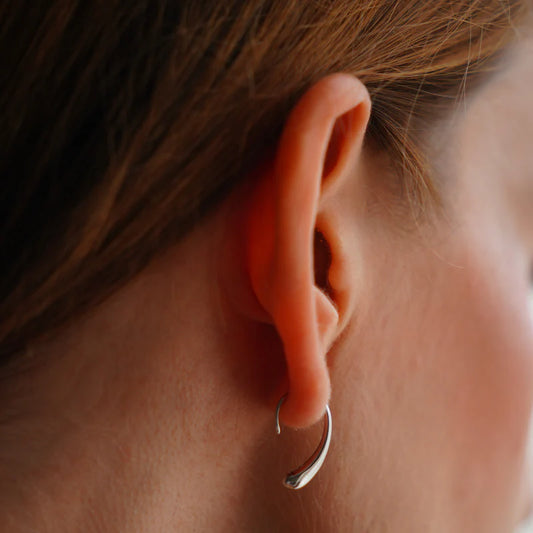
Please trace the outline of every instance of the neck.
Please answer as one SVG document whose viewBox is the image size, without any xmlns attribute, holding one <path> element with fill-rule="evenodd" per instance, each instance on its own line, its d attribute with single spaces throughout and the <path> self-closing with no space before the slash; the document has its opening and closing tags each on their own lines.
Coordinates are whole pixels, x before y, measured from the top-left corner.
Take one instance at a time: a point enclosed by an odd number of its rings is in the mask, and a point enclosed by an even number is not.
<svg viewBox="0 0 533 533">
<path fill-rule="evenodd" d="M 35 359 L 43 362 L 29 375 L 21 376 L 10 401 L 18 416 L 3 433 L 6 437 L 0 455 L 3 470 L 0 487 L 1 514 L 8 523 L 10 532 L 34 527 L 40 531 L 209 530 L 213 531 L 243 529 L 247 521 L 257 522 L 242 512 L 254 508 L 254 486 L 259 442 L 272 442 L 272 414 L 265 399 L 273 372 L 268 362 L 267 326 L 250 326 L 223 305 L 215 265 L 217 220 L 215 216 L 102 305 L 54 338 L 35 347 Z"/>
</svg>

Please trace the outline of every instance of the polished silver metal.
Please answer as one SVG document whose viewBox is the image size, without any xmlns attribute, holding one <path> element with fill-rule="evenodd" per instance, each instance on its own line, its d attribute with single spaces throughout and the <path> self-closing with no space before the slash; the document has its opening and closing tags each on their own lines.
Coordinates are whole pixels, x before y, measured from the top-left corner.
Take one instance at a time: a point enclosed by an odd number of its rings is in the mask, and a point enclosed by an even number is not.
<svg viewBox="0 0 533 533">
<path fill-rule="evenodd" d="M 332 425 L 331 412 L 328 405 L 326 405 L 326 410 L 323 433 L 320 441 L 315 451 L 309 459 L 298 468 L 288 473 L 283 482 L 287 488 L 295 490 L 302 488 L 310 482 L 321 468 L 328 452 L 331 440 L 332 430 Z M 283 403 L 287 397 L 285 394 L 278 403 L 276 411 L 276 432 L 279 436 L 281 429 L 279 419 L 280 410 Z"/>
</svg>

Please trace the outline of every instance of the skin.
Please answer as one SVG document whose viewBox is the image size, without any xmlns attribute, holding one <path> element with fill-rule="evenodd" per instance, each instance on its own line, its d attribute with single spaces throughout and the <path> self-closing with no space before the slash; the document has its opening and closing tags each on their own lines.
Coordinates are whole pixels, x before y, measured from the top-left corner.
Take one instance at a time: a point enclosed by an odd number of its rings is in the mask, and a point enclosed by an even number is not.
<svg viewBox="0 0 533 533">
<path fill-rule="evenodd" d="M 529 90 L 533 81 L 533 45 L 528 40 L 513 52 L 507 67 L 432 135 L 432 159 L 443 183 L 444 215 L 401 231 L 407 220 L 388 185 L 388 161 L 363 142 L 371 104 L 365 87 L 355 78 L 343 74 L 326 77 L 305 94 L 290 115 L 276 153 L 259 164 L 250 180 L 179 243 L 110 299 L 52 339 L 34 346 L 29 355 L 35 363 L 34 369 L 5 384 L 5 407 L 18 415 L 3 425 L 0 485 L 2 531 L 212 531 L 495 532 L 510 532 L 528 509 L 526 446 L 533 396 L 533 329 L 528 307 L 533 246 L 533 152 L 528 143 L 533 133 L 533 107 Z M 304 460 L 318 440 L 326 401 L 333 413 L 333 439 L 329 455 L 318 477 L 300 492 L 289 492 L 279 483 L 286 472 Z M 285 429 L 278 438 L 273 429 L 276 402 L 287 389 L 290 393 L 280 412 Z M 312 246 L 315 229 L 323 234 L 331 261 L 317 260 L 328 255 Z M 314 269 L 318 279 L 328 279 L 328 287 L 315 284 Z"/>
</svg>

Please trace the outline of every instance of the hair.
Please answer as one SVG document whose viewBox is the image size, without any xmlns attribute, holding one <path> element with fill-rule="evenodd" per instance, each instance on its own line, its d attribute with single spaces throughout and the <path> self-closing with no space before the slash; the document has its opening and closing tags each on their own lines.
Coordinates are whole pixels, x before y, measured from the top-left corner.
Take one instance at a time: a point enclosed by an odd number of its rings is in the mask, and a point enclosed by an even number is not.
<svg viewBox="0 0 533 533">
<path fill-rule="evenodd" d="M 466 83 L 488 70 L 514 34 L 514 28 L 525 9 L 520 0 L 307 0 L 190 1 L 146 0 L 80 2 L 76 0 L 40 0 L 33 2 L 3 2 L 0 6 L 0 45 L 3 55 L 0 89 L 0 174 L 2 181 L 0 205 L 0 362 L 5 364 L 35 340 L 61 326 L 97 304 L 138 273 L 156 255 L 176 242 L 250 173 L 261 157 L 274 148 L 290 109 L 307 88 L 328 73 L 342 71 L 358 76 L 369 90 L 373 106 L 367 137 L 392 156 L 401 190 L 411 205 L 423 206 L 438 196 L 420 141 L 422 132 L 464 95 Z"/>
</svg>

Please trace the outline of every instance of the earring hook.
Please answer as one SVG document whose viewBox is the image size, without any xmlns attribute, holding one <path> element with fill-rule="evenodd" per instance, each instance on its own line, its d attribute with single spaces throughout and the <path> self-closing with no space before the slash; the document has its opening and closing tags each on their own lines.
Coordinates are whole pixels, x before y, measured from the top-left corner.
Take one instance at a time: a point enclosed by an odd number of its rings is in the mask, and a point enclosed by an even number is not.
<svg viewBox="0 0 533 533">
<path fill-rule="evenodd" d="M 328 452 L 331 440 L 332 428 L 332 419 L 329 405 L 326 405 L 326 409 L 323 433 L 320 441 L 315 451 L 308 460 L 305 461 L 301 466 L 287 474 L 283 483 L 287 488 L 295 490 L 302 488 L 310 482 L 321 468 Z M 288 395 L 284 395 L 278 403 L 276 411 L 276 432 L 279 436 L 281 432 L 279 417 L 281 407 Z"/>
</svg>

